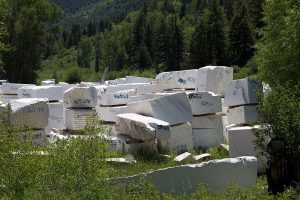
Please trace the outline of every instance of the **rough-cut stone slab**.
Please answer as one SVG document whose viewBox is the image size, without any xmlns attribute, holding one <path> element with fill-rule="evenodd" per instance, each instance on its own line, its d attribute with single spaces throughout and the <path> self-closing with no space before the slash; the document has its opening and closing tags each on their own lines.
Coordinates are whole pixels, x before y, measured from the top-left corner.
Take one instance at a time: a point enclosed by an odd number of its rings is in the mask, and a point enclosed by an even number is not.
<svg viewBox="0 0 300 200">
<path fill-rule="evenodd" d="M 117 131 L 121 132 L 123 134 L 131 136 L 133 138 L 145 141 L 152 141 L 156 139 L 163 140 L 168 140 L 170 137 L 171 133 L 170 126 L 168 122 L 163 121 L 150 117 L 148 117 L 140 115 L 133 113 L 127 113 L 125 114 L 119 114 L 117 115 L 116 124 Z"/>
<path fill-rule="evenodd" d="M 97 114 L 100 120 L 101 120 L 105 122 L 116 122 L 116 120 L 117 114 L 128 113 L 129 113 L 128 107 L 126 106 L 121 106 L 107 107 L 97 106 L 96 109 Z"/>
<path fill-rule="evenodd" d="M 259 126 L 249 127 L 250 126 L 246 126 L 244 127 L 235 127 L 228 130 L 229 140 L 229 157 L 250 156 L 257 156 L 255 148 L 255 143 L 256 137 L 254 134 L 254 129 L 256 129 L 260 128 Z M 260 172 L 264 172 L 266 167 L 266 159 L 264 158 L 259 158 L 258 167 L 258 171 Z"/>
<path fill-rule="evenodd" d="M 147 141 L 147 142 L 140 140 L 135 139 L 127 135 L 122 134 L 118 134 L 117 137 L 119 141 L 119 143 L 121 147 L 121 151 L 124 153 L 137 154 L 144 155 L 153 154 L 157 154 L 158 150 L 157 147 L 157 143 L 155 140 L 151 141 Z"/>
<path fill-rule="evenodd" d="M 117 84 L 122 84 L 137 83 L 151 83 L 156 80 L 154 79 L 142 77 L 132 76 L 127 76 L 124 78 L 117 79 Z"/>
<path fill-rule="evenodd" d="M 192 130 L 193 134 L 193 137 L 194 145 L 196 149 L 201 148 L 208 148 L 216 146 L 223 142 L 224 140 L 222 128 L 218 127 L 220 128 L 210 129 L 194 129 Z"/>
<path fill-rule="evenodd" d="M 149 100 L 141 102 L 132 103 L 127 105 L 130 111 L 130 112 L 152 117 L 160 120 L 165 121 L 170 123 L 170 125 L 174 125 L 192 121 L 192 116 L 191 107 L 188 99 L 185 93 L 176 93 L 178 94 L 173 94 L 154 99 Z"/>
<path fill-rule="evenodd" d="M 183 194 L 190 194 L 196 191 L 198 185 L 202 183 L 206 185 L 211 192 L 220 191 L 227 187 L 229 184 L 234 183 L 242 187 L 250 187 L 255 186 L 257 177 L 257 159 L 254 157 L 241 157 L 237 158 L 230 158 L 219 160 L 213 160 L 196 164 L 184 165 L 162 169 L 156 170 L 148 173 L 135 176 L 119 178 L 112 180 L 121 183 L 129 184 L 142 178 L 149 179 L 161 193 L 168 193 L 173 192 Z"/>
<path fill-rule="evenodd" d="M 194 89 L 195 87 L 195 83 L 196 75 L 198 70 L 197 69 L 193 69 L 191 70 L 174 71 L 170 72 L 163 72 L 157 75 L 156 79 L 158 84 L 164 89 L 172 89 L 177 88 L 190 89 Z"/>
<path fill-rule="evenodd" d="M 155 84 L 151 84 L 149 85 L 145 85 L 137 87 L 136 90 L 137 94 L 151 94 L 161 92 L 163 91 L 163 88 L 159 85 Z"/>
<path fill-rule="evenodd" d="M 210 91 L 215 93 L 216 94 L 221 94 L 221 96 L 224 96 L 226 87 L 233 78 L 233 68 L 229 67 L 221 66 L 207 66 L 199 69 L 197 74 L 196 83 L 196 91 Z"/>
<path fill-rule="evenodd" d="M 46 98 L 50 101 L 57 100 L 62 100 L 63 98 L 63 87 L 59 86 L 24 86 L 26 87 L 19 88 L 18 91 L 18 98 Z"/>
<path fill-rule="evenodd" d="M 249 124 L 255 122 L 257 119 L 258 118 L 257 107 L 256 105 L 248 105 L 246 106 L 240 106 L 232 108 L 229 109 L 227 115 L 229 125 L 230 124 Z"/>
<path fill-rule="evenodd" d="M 214 93 L 210 92 L 188 92 L 187 95 L 188 95 L 191 106 L 192 112 L 193 115 L 197 115 L 210 114 L 220 112 L 222 111 L 221 95 L 215 95 Z"/>
<path fill-rule="evenodd" d="M 227 128 L 225 128 L 229 125 L 228 121 L 228 117 L 226 116 L 222 116 L 222 120 L 223 132 L 224 139 L 227 144 L 229 142 Z"/>
<path fill-rule="evenodd" d="M 94 108 L 97 104 L 97 92 L 95 88 L 93 87 L 74 87 L 64 92 L 64 104 L 66 108 Z"/>
<path fill-rule="evenodd" d="M 60 82 L 56 85 L 59 86 L 63 87 L 63 90 L 64 92 L 73 87 L 79 86 L 76 84 L 69 84 L 64 82 Z"/>
<path fill-rule="evenodd" d="M 186 159 L 192 155 L 191 153 L 187 152 L 184 153 L 179 155 L 174 158 L 174 161 L 179 162 L 180 162 Z"/>
<path fill-rule="evenodd" d="M 193 117 L 192 124 L 192 128 L 195 129 L 215 129 L 221 126 L 222 120 L 222 116 L 220 115 L 212 114 L 212 115 L 194 116 Z"/>
<path fill-rule="evenodd" d="M 45 80 L 41 81 L 41 86 L 46 86 L 55 85 L 55 80 L 53 79 L 49 80 Z"/>
<path fill-rule="evenodd" d="M 66 109 L 65 114 L 65 121 L 66 129 L 71 130 L 82 130 L 84 129 L 88 119 L 92 117 L 95 113 L 95 110 L 93 109 Z"/>
<path fill-rule="evenodd" d="M 106 86 L 105 90 L 104 88 L 104 93 L 108 94 L 110 93 L 114 93 L 125 90 L 135 89 L 135 90 L 139 87 L 146 85 L 150 85 L 150 83 L 128 83 L 130 84 L 126 84 L 110 85 Z"/>
<path fill-rule="evenodd" d="M 107 158 L 106 161 L 109 162 L 124 163 L 128 164 L 137 163 L 137 161 L 135 160 L 127 160 L 124 158 Z"/>
<path fill-rule="evenodd" d="M 194 156 L 193 157 L 194 160 L 199 161 L 209 160 L 213 157 L 208 153 L 203 153 L 205 154 L 202 154 Z"/>
<path fill-rule="evenodd" d="M 250 78 L 243 78 L 245 79 L 234 80 L 229 83 L 226 89 L 226 93 L 224 101 L 224 106 L 230 107 L 249 104 L 254 104 L 258 103 L 257 99 L 256 94 L 259 84 L 258 82 Z"/>
<path fill-rule="evenodd" d="M 46 133 L 50 133 L 53 128 L 55 128 L 61 130 L 65 129 L 65 111 L 64 107 L 63 102 L 54 102 L 52 103 L 48 103 L 49 111 L 48 125 L 46 128 Z"/>
<path fill-rule="evenodd" d="M 129 90 L 125 90 L 121 91 L 111 94 L 112 93 L 106 94 L 99 94 L 99 91 L 97 95 L 98 101 L 98 105 L 106 106 L 110 106 L 125 105 L 129 103 L 130 103 L 130 96 L 132 96 L 136 95 L 136 91 L 135 89 L 131 89 Z"/>
<path fill-rule="evenodd" d="M 192 135 L 192 128 L 190 124 L 191 123 L 183 123 L 183 124 L 171 126 L 171 137 L 167 140 L 158 140 L 158 145 L 160 150 L 169 152 L 172 151 L 176 152 L 178 154 L 187 151 L 192 150 L 194 147 Z"/>
<path fill-rule="evenodd" d="M 9 83 L 3 83 L 2 86 L 2 93 L 5 94 L 13 94 L 17 95 L 18 93 L 18 89 L 25 86 L 36 86 L 32 84 L 25 84 Z"/>
<path fill-rule="evenodd" d="M 13 100 L 4 106 L 1 106 L 0 110 L 2 110 L 2 119 L 8 120 L 10 126 L 17 127 L 21 129 L 27 128 L 38 129 L 44 129 L 48 124 L 49 109 L 47 103 L 47 99 L 42 99 L 33 98 L 29 99 L 23 99 Z"/>
<path fill-rule="evenodd" d="M 134 102 L 144 101 L 157 98 L 162 96 L 164 95 L 156 94 L 141 94 L 143 95 L 130 96 L 130 103 L 136 103 Z"/>
</svg>

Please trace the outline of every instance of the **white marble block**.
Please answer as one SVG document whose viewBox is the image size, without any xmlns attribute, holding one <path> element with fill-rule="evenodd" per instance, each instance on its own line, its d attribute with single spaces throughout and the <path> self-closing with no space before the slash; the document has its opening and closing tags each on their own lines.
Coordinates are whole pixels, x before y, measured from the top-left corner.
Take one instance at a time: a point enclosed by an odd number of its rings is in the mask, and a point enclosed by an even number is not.
<svg viewBox="0 0 300 200">
<path fill-rule="evenodd" d="M 6 104 L 1 107 L 2 113 L 2 115 L 1 113 L 3 119 L 8 120 L 10 126 L 15 127 L 22 129 L 44 129 L 48 124 L 49 109 L 47 103 L 47 99 L 41 99 L 33 98 L 31 99 L 23 99 L 13 100 Z"/>
<path fill-rule="evenodd" d="M 151 83 L 156 80 L 154 79 L 142 77 L 132 76 L 127 76 L 124 78 L 117 79 L 117 84 L 121 84 L 136 83 Z"/>
<path fill-rule="evenodd" d="M 128 113 L 129 111 L 127 106 L 116 106 L 110 107 L 106 106 L 96 106 L 96 111 L 99 118 L 101 120 L 105 122 L 116 122 L 116 120 L 117 114 Z"/>
<path fill-rule="evenodd" d="M 66 129 L 71 130 L 84 130 L 85 126 L 86 126 L 87 122 L 90 118 L 94 116 L 95 112 L 95 110 L 93 109 L 66 109 L 65 114 L 65 121 Z"/>
<path fill-rule="evenodd" d="M 222 110 L 221 96 L 219 95 L 215 95 L 214 93 L 210 92 L 189 92 L 187 93 L 191 106 L 193 116 L 194 115 L 212 114 L 213 113 L 221 112 Z"/>
<path fill-rule="evenodd" d="M 48 143 L 45 130 L 44 129 L 41 129 L 37 130 L 31 130 L 24 132 L 21 133 L 21 135 L 23 139 L 24 140 L 33 144 L 33 145 L 40 146 L 44 146 Z"/>
<path fill-rule="evenodd" d="M 26 87 L 19 88 L 18 91 L 18 98 L 46 98 L 49 100 L 47 101 L 62 100 L 63 98 L 63 87 L 59 86 L 24 86 Z"/>
<path fill-rule="evenodd" d="M 9 83 L 3 83 L 2 86 L 2 93 L 5 94 L 12 94 L 17 95 L 18 93 L 18 89 L 25 86 L 36 86 L 32 84 L 25 84 Z"/>
<path fill-rule="evenodd" d="M 171 137 L 167 140 L 158 140 L 158 145 L 161 151 L 166 151 L 168 152 L 173 151 L 177 153 L 178 154 L 187 151 L 191 150 L 194 148 L 193 141 L 192 132 L 192 128 L 190 123 L 183 123 L 183 124 L 172 126 L 171 127 Z"/>
<path fill-rule="evenodd" d="M 221 66 L 207 66 L 199 69 L 197 74 L 196 83 L 196 91 L 210 91 L 220 95 L 223 96 L 225 95 L 225 90 L 230 81 L 233 80 L 233 68 L 229 67 Z"/>
<path fill-rule="evenodd" d="M 131 184 L 133 182 L 141 179 L 148 180 L 158 189 L 160 193 L 166 193 L 185 194 L 189 195 L 195 192 L 200 184 L 203 184 L 208 187 L 209 191 L 214 192 L 218 192 L 223 190 L 231 184 L 235 182 L 239 187 L 248 188 L 255 186 L 257 179 L 257 158 L 250 156 L 248 157 L 229 158 L 218 160 L 213 160 L 196 164 L 191 164 L 172 167 L 151 171 L 145 174 L 140 174 L 135 176 L 125 177 L 114 179 L 119 183 Z"/>
<path fill-rule="evenodd" d="M 229 157 L 250 156 L 257 156 L 255 145 L 256 136 L 254 135 L 254 131 L 259 129 L 262 127 L 256 126 L 253 127 L 247 126 L 243 127 L 235 127 L 228 130 L 229 142 Z M 258 161 L 258 170 L 259 172 L 263 172 L 266 168 L 266 159 L 262 157 L 260 157 Z"/>
<path fill-rule="evenodd" d="M 165 121 L 170 123 L 170 125 L 174 125 L 192 121 L 192 113 L 191 108 L 188 97 L 187 97 L 185 93 L 176 93 L 178 94 L 173 94 L 141 102 L 132 103 L 127 105 L 130 111 L 130 112 L 148 116 Z"/>
<path fill-rule="evenodd" d="M 41 86 L 46 86 L 55 85 L 55 80 L 53 79 L 49 80 L 45 80 L 41 81 Z"/>
<path fill-rule="evenodd" d="M 64 92 L 64 104 L 66 108 L 94 108 L 97 104 L 97 92 L 95 88 L 93 87 L 73 87 L 68 90 Z"/>
<path fill-rule="evenodd" d="M 163 91 L 163 89 L 160 85 L 156 84 L 148 84 L 150 85 L 145 85 L 137 87 L 136 90 L 138 95 L 141 94 L 151 94 L 161 92 Z"/>
<path fill-rule="evenodd" d="M 220 115 L 213 114 L 211 115 L 193 116 L 192 124 L 192 128 L 195 129 L 212 129 L 217 128 L 221 125 L 222 121 L 222 119 Z"/>
<path fill-rule="evenodd" d="M 114 93 L 103 94 L 99 94 L 99 91 L 97 95 L 98 99 L 98 105 L 107 106 L 112 106 L 125 105 L 129 103 L 130 103 L 130 97 L 135 95 L 136 94 L 136 90 L 135 89 L 131 89 L 129 90 L 125 90 Z"/>
<path fill-rule="evenodd" d="M 224 102 L 224 106 L 231 107 L 242 105 L 253 104 L 259 103 L 258 102 L 256 95 L 259 84 L 257 81 L 250 78 L 243 78 L 245 79 L 234 80 L 229 83 L 226 89 Z"/>
<path fill-rule="evenodd" d="M 116 119 L 116 123 L 117 131 L 121 132 L 123 134 L 131 136 L 133 138 L 138 139 L 144 141 L 151 141 L 156 139 L 163 140 L 167 140 L 170 138 L 171 132 L 169 123 L 150 117 L 148 117 L 140 115 L 133 113 L 128 113 L 124 114 L 118 114 Z"/>
<path fill-rule="evenodd" d="M 195 83 L 196 75 L 198 70 L 197 69 L 194 69 L 190 70 L 175 71 L 167 72 L 163 72 L 157 75 L 156 80 L 159 86 L 160 85 L 164 90 L 171 89 L 179 88 L 186 89 L 194 89 L 195 87 Z"/>
<path fill-rule="evenodd" d="M 196 149 L 201 148 L 208 148 L 216 146 L 224 142 L 223 131 L 223 127 L 217 127 L 219 128 L 209 129 L 194 129 L 192 130 L 193 136 L 194 146 Z"/>
<path fill-rule="evenodd" d="M 231 108 L 229 108 L 227 115 L 229 124 L 249 124 L 255 122 L 257 119 L 258 118 L 257 107 L 256 105 L 248 105 L 244 106 L 240 106 Z"/>
</svg>

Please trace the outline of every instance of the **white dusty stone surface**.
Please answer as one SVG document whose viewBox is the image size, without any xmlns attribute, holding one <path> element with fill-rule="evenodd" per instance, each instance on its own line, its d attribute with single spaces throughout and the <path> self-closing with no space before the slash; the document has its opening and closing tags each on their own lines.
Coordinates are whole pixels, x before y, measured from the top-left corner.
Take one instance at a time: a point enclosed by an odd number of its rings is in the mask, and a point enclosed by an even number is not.
<svg viewBox="0 0 300 200">
<path fill-rule="evenodd" d="M 211 92 L 187 92 L 188 97 L 191 105 L 192 113 L 193 115 L 197 115 L 210 114 L 220 112 L 222 111 L 222 107 L 221 96 L 219 95 L 217 95 Z"/>
<path fill-rule="evenodd" d="M 225 90 L 230 81 L 233 80 L 233 68 L 229 67 L 221 66 L 207 66 L 199 69 L 197 74 L 196 81 L 196 91 L 200 92 L 201 91 L 210 91 L 220 95 L 223 96 L 225 95 Z"/>
<path fill-rule="evenodd" d="M 138 95 L 141 94 L 151 94 L 158 93 L 163 91 L 163 89 L 160 85 L 156 84 L 149 84 L 151 85 L 146 85 L 140 86 L 136 88 L 136 91 Z"/>
<path fill-rule="evenodd" d="M 211 192 L 220 191 L 231 183 L 235 183 L 241 187 L 250 187 L 255 186 L 257 177 L 257 159 L 254 157 L 241 157 L 237 158 L 230 158 L 219 160 L 213 160 L 196 164 L 184 165 L 162 169 L 157 170 L 144 174 L 128 177 L 119 178 L 112 180 L 121 183 L 129 184 L 142 178 L 149 179 L 160 192 L 163 193 L 170 192 L 190 194 L 196 190 L 198 185 L 202 183 L 208 187 Z"/>
<path fill-rule="evenodd" d="M 208 153 L 203 153 L 205 154 L 201 154 L 199 155 L 193 156 L 193 159 L 197 161 L 202 161 L 207 159 L 211 159 L 213 157 Z"/>
<path fill-rule="evenodd" d="M 64 92 L 64 104 L 66 108 L 94 108 L 97 104 L 97 92 L 95 88 L 93 87 L 74 87 Z"/>
<path fill-rule="evenodd" d="M 110 85 L 106 86 L 105 90 L 104 88 L 104 93 L 108 94 L 111 93 L 115 93 L 120 91 L 134 89 L 136 90 L 138 87 L 146 85 L 150 85 L 150 83 L 130 83 L 126 84 L 122 84 L 114 85 Z"/>
<path fill-rule="evenodd" d="M 127 76 L 124 78 L 117 79 L 117 84 L 122 84 L 137 83 L 151 83 L 156 80 L 154 79 L 142 77 L 132 76 Z"/>
<path fill-rule="evenodd" d="M 63 87 L 61 86 L 53 86 L 49 85 L 51 86 L 27 86 L 19 88 L 17 92 L 18 92 L 18 98 L 46 98 L 50 101 L 57 100 L 62 100 L 63 98 Z"/>
<path fill-rule="evenodd" d="M 183 153 L 179 155 L 174 158 L 174 161 L 179 162 L 180 162 L 190 157 L 192 154 L 188 152 L 184 152 L 186 153 Z"/>
<path fill-rule="evenodd" d="M 53 127 L 54 128 L 61 130 L 65 129 L 65 111 L 64 107 L 63 102 L 54 102 L 52 103 L 48 103 L 49 111 L 48 125 L 46 128 L 46 133 L 50 133 Z"/>
<path fill-rule="evenodd" d="M 167 122 L 171 124 L 169 125 L 174 125 L 192 121 L 192 113 L 190 104 L 188 99 L 185 93 L 176 93 L 178 94 L 173 94 L 154 99 L 149 100 L 141 102 L 132 103 L 127 105 L 130 112 L 148 116 L 159 119 Z"/>
<path fill-rule="evenodd" d="M 65 114 L 65 121 L 66 129 L 71 130 L 82 130 L 84 129 L 88 119 L 92 117 L 95 113 L 95 110 L 93 109 L 66 109 Z"/>
<path fill-rule="evenodd" d="M 18 93 L 18 89 L 25 86 L 36 86 L 32 84 L 26 84 L 10 83 L 3 83 L 2 86 L 2 93 L 5 94 L 13 94 L 17 95 Z"/>
<path fill-rule="evenodd" d="M 247 126 L 243 127 L 235 127 L 228 130 L 229 140 L 229 157 L 250 156 L 257 156 L 255 148 L 255 142 L 256 138 L 254 134 L 254 129 L 257 129 L 256 130 L 261 127 L 257 126 L 253 127 Z M 259 158 L 258 167 L 258 171 L 260 172 L 264 172 L 266 167 L 266 159 L 264 158 Z"/>
<path fill-rule="evenodd" d="M 48 125 L 49 109 L 47 103 L 47 99 L 36 98 L 32 98 L 30 99 L 19 99 L 10 101 L 10 102 L 3 106 L 1 106 L 2 114 L 2 119 L 7 119 L 10 125 L 10 126 L 17 127 L 22 129 L 26 128 L 39 129 L 43 129 Z"/>
<path fill-rule="evenodd" d="M 168 72 L 163 72 L 157 75 L 156 80 L 159 85 L 164 89 L 173 89 L 177 88 L 188 89 L 194 89 L 195 87 L 195 83 L 196 75 L 198 70 L 197 69 L 193 69 L 191 70 L 174 71 Z"/>
<path fill-rule="evenodd" d="M 224 106 L 231 107 L 242 105 L 250 104 L 254 104 L 259 103 L 257 99 L 256 94 L 259 84 L 258 82 L 250 78 L 243 78 L 245 79 L 240 79 L 231 81 L 228 85 L 225 92 Z"/>
<path fill-rule="evenodd" d="M 55 80 L 53 79 L 51 80 L 45 80 L 41 81 L 41 86 L 44 86 L 55 85 Z"/>
<path fill-rule="evenodd" d="M 187 151 L 192 150 L 194 147 L 192 133 L 192 128 L 190 123 L 183 123 L 183 124 L 171 126 L 171 137 L 167 140 L 158 140 L 158 146 L 161 151 L 165 151 L 168 152 L 173 151 L 177 153 L 178 154 Z"/>
<path fill-rule="evenodd" d="M 116 122 L 117 113 L 118 114 L 129 113 L 128 107 L 126 106 L 116 106 L 110 107 L 96 106 L 96 111 L 99 118 L 101 120 L 105 122 Z"/>
<path fill-rule="evenodd" d="M 221 115 L 213 114 L 211 115 L 193 116 L 192 124 L 192 128 L 195 129 L 215 129 L 222 125 L 222 117 Z"/>
<path fill-rule="evenodd" d="M 114 93 L 105 94 L 107 93 L 99 94 L 98 90 L 97 92 L 98 104 L 98 105 L 107 106 L 112 106 L 125 105 L 129 103 L 130 103 L 130 96 L 132 96 L 136 95 L 136 91 L 135 89 L 131 89 L 129 90 L 125 90 Z"/>
<path fill-rule="evenodd" d="M 223 128 L 221 127 L 213 129 L 194 129 L 192 130 L 193 134 L 193 139 L 194 145 L 196 149 L 201 148 L 208 148 L 216 146 L 224 142 L 223 132 Z"/>
<path fill-rule="evenodd" d="M 229 109 L 227 115 L 229 125 L 230 124 L 250 124 L 256 121 L 258 117 L 257 108 L 257 106 L 255 105 L 245 105 L 247 106 L 242 106 L 234 107 Z"/>
<path fill-rule="evenodd" d="M 46 135 L 45 129 L 41 129 L 39 130 L 32 130 L 24 132 L 21 133 L 23 140 L 29 141 L 34 145 L 39 146 L 43 146 L 47 145 L 48 141 Z"/>
<path fill-rule="evenodd" d="M 123 134 L 131 136 L 133 138 L 145 141 L 151 141 L 156 139 L 163 140 L 167 140 L 169 139 L 171 135 L 170 124 L 167 122 L 150 117 L 144 116 L 138 114 L 132 113 L 128 113 L 124 114 L 118 114 L 116 120 L 116 125 L 117 131 L 118 131 Z"/>
<path fill-rule="evenodd" d="M 228 121 L 228 117 L 226 116 L 222 116 L 222 120 L 223 132 L 224 141 L 227 143 L 229 142 L 227 128 L 225 128 L 229 125 Z"/>
</svg>

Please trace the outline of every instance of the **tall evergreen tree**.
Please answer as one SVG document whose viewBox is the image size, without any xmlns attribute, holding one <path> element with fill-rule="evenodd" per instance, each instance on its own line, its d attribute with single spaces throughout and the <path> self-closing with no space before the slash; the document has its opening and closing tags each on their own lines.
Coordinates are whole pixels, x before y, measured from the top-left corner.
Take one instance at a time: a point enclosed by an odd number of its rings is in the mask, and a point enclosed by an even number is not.
<svg viewBox="0 0 300 200">
<path fill-rule="evenodd" d="M 52 4 L 47 0 L 30 0 L 26 1 L 18 0 L 7 1 L 7 5 L 9 14 L 4 17 L 3 21 L 7 26 L 7 36 L 6 40 L 10 48 L 3 56 L 4 66 L 8 80 L 12 82 L 18 82 L 27 83 L 35 81 L 36 74 L 35 73 L 39 66 L 41 60 L 41 56 L 45 53 L 45 48 L 46 39 L 57 33 L 58 35 L 58 24 L 61 14 L 59 7 Z"/>
<path fill-rule="evenodd" d="M 253 28 L 251 22 L 250 22 L 246 3 L 243 0 L 240 5 L 240 9 L 238 10 L 237 11 L 234 17 L 231 25 L 230 36 L 230 44 L 231 64 L 241 66 L 245 65 L 249 59 L 253 56 L 254 50 L 254 42 L 255 44 Z"/>
</svg>

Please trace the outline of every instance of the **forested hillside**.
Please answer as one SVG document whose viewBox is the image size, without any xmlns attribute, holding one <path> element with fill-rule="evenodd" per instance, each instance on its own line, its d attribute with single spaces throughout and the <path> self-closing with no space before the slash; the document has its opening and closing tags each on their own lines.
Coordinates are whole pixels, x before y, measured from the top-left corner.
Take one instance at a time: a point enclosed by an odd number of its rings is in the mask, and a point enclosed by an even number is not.
<svg viewBox="0 0 300 200">
<path fill-rule="evenodd" d="M 49 0 L 52 2 L 58 5 L 63 9 L 64 13 L 64 15 L 69 15 L 78 11 L 92 4 L 98 2 L 103 1 L 105 0 Z"/>
<path fill-rule="evenodd" d="M 61 1 L 57 0 L 53 0 L 54 3 L 56 3 L 63 9 L 64 13 L 61 23 L 64 28 L 71 28 L 72 24 L 75 23 L 85 26 L 91 21 L 96 23 L 102 20 L 107 20 L 111 22 L 117 23 L 124 19 L 129 12 L 139 9 L 143 4 L 143 0 L 90 0 L 86 1 L 74 0 L 65 0 Z"/>
<path fill-rule="evenodd" d="M 257 32 L 262 25 L 262 0 L 249 1 L 239 0 L 213 0 L 209 1 L 199 0 L 162 0 L 158 1 L 147 0 L 139 11 L 132 12 L 120 23 L 112 25 L 109 21 L 105 21 L 97 23 L 92 22 L 86 27 L 73 24 L 72 29 L 64 31 L 62 45 L 66 48 L 77 47 L 71 51 L 61 50 L 59 55 L 43 63 L 43 69 L 40 73 L 41 78 L 45 78 L 44 74 L 55 74 L 56 77 L 65 77 L 66 75 L 59 75 L 62 69 L 69 68 L 72 62 L 73 71 L 77 71 L 81 68 L 94 68 L 97 73 L 105 65 L 110 66 L 112 71 L 129 70 L 136 70 L 141 71 L 150 70 L 157 73 L 162 71 L 198 68 L 209 64 L 235 66 L 240 68 L 248 65 L 245 75 L 250 75 L 256 73 L 256 66 L 253 61 L 249 62 L 254 54 L 254 46 L 258 36 Z M 70 58 L 70 54 L 75 55 L 72 59 L 67 61 L 66 57 Z M 49 72 L 49 67 L 53 69 Z"/>
</svg>

